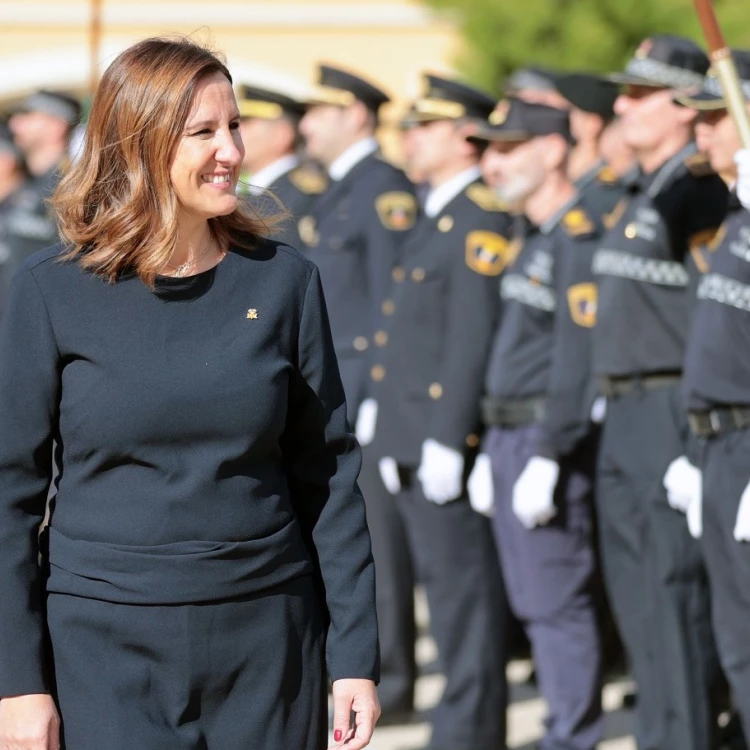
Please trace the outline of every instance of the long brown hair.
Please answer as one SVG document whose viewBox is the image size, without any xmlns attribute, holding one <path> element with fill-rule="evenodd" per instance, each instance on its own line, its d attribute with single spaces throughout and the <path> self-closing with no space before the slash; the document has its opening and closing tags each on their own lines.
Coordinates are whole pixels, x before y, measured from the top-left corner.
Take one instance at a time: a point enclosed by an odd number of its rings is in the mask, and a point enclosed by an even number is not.
<svg viewBox="0 0 750 750">
<path fill-rule="evenodd" d="M 184 128 L 197 82 L 203 77 L 219 71 L 232 83 L 230 72 L 216 54 L 189 39 L 150 38 L 133 45 L 118 56 L 104 74 L 93 99 L 82 154 L 61 181 L 51 201 L 59 217 L 60 235 L 70 248 L 63 258 L 77 258 L 81 265 L 113 282 L 125 272 L 134 272 L 151 286 L 159 270 L 168 262 L 177 243 L 178 200 L 170 180 L 170 165 Z M 263 220 L 239 199 L 234 213 L 208 220 L 215 239 L 222 245 L 234 244 L 250 249 L 276 222 L 276 216 Z"/>
</svg>

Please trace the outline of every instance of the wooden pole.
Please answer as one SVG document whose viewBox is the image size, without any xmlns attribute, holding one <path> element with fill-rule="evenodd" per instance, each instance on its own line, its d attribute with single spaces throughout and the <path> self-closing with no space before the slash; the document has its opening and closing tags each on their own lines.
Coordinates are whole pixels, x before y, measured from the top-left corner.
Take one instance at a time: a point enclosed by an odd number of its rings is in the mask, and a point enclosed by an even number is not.
<svg viewBox="0 0 750 750">
<path fill-rule="evenodd" d="M 748 115 L 745 97 L 741 87 L 741 83 L 729 49 L 722 34 L 711 0 L 694 0 L 695 8 L 709 48 L 710 57 L 723 91 L 728 110 L 735 124 L 744 148 L 750 148 L 750 119 Z"/>
<path fill-rule="evenodd" d="M 89 90 L 92 97 L 98 84 L 99 63 L 101 43 L 101 12 L 102 0 L 90 0 L 90 28 L 89 35 L 90 57 L 90 73 Z"/>
</svg>

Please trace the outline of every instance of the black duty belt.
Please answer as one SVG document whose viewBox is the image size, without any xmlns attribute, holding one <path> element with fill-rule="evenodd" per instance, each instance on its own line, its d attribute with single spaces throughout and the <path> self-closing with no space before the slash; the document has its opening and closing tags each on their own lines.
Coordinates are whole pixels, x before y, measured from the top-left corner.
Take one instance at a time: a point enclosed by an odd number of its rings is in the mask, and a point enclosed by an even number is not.
<svg viewBox="0 0 750 750">
<path fill-rule="evenodd" d="M 642 390 L 655 390 L 676 385 L 680 382 L 681 374 L 680 372 L 647 375 L 616 377 L 601 377 L 598 379 L 599 393 L 608 398 L 613 398 Z"/>
<path fill-rule="evenodd" d="M 481 405 L 482 416 L 484 424 L 488 426 L 509 427 L 517 427 L 539 423 L 544 419 L 546 411 L 546 397 L 539 396 L 524 399 L 510 400 L 491 397 L 484 398 Z"/>
<path fill-rule="evenodd" d="M 706 411 L 693 411 L 688 414 L 690 429 L 695 436 L 702 438 L 711 438 L 723 433 L 732 432 L 750 428 L 750 407 L 744 406 L 728 406 Z"/>
</svg>

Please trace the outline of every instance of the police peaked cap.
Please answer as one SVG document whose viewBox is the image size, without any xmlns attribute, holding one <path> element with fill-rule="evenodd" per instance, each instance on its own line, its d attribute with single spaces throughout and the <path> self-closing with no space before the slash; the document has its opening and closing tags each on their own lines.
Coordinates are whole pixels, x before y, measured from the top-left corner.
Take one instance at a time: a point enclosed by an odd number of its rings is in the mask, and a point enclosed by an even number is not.
<svg viewBox="0 0 750 750">
<path fill-rule="evenodd" d="M 241 85 L 237 87 L 238 106 L 242 117 L 250 117 L 271 120 L 287 115 L 300 120 L 305 112 L 305 104 L 278 91 L 247 85 Z"/>
<path fill-rule="evenodd" d="M 693 109 L 702 110 L 710 110 L 725 109 L 727 105 L 721 83 L 712 68 L 704 79 L 703 85 L 699 91 L 682 95 L 675 98 L 676 102 Z M 750 50 L 732 50 L 731 54 L 737 70 L 742 92 L 745 98 L 750 100 Z"/>
<path fill-rule="evenodd" d="M 357 101 L 364 103 L 373 113 L 377 113 L 381 106 L 390 101 L 390 97 L 378 87 L 366 80 L 348 71 L 328 65 L 319 65 L 317 85 L 307 105 L 324 104 L 329 104 L 346 107 Z"/>
<path fill-rule="evenodd" d="M 496 142 L 522 142 L 536 137 L 554 134 L 562 135 L 571 144 L 573 140 L 570 130 L 568 111 L 541 104 L 527 102 L 520 99 L 509 97 L 498 104 L 486 123 L 478 131 L 467 139 L 479 143 Z"/>
<path fill-rule="evenodd" d="M 426 122 L 440 120 L 455 120 L 465 118 L 471 118 L 486 121 L 494 108 L 496 100 L 484 92 L 459 81 L 425 73 L 423 77 L 423 94 L 413 102 L 409 111 L 409 119 L 418 122 Z"/>
</svg>

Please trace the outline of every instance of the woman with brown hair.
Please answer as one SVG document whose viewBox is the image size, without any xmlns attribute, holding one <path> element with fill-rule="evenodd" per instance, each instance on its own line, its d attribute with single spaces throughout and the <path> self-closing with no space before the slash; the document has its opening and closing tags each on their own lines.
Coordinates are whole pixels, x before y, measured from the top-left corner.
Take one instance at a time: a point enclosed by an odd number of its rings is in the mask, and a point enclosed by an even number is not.
<svg viewBox="0 0 750 750">
<path fill-rule="evenodd" d="M 30 257 L 13 280 L 0 337 L 0 746 L 4 750 L 266 750 L 319 750 L 327 744 L 325 669 L 333 680 L 335 744 L 353 750 L 367 746 L 379 711 L 375 689 L 378 667 L 373 568 L 363 502 L 356 484 L 360 451 L 349 427 L 317 269 L 293 249 L 260 236 L 265 227 L 234 196 L 243 150 L 229 71 L 214 55 L 192 42 L 150 39 L 125 50 L 106 71 L 93 102 L 83 154 L 61 183 L 54 198 L 64 243 Z M 47 528 L 38 541 L 50 477 L 53 443 L 58 473 Z"/>
</svg>

